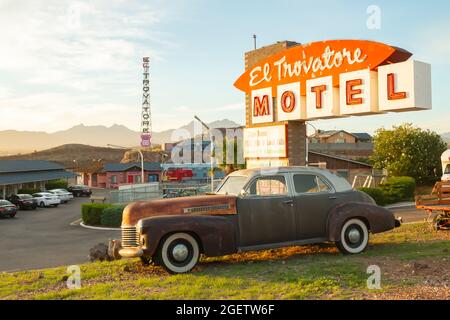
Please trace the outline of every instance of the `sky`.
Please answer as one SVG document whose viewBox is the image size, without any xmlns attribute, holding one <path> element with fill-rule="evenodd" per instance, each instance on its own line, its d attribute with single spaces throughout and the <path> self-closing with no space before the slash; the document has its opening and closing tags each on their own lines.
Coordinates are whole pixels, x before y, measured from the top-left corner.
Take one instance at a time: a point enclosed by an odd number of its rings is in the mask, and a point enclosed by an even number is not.
<svg viewBox="0 0 450 320">
<path fill-rule="evenodd" d="M 244 71 L 244 52 L 254 49 L 252 35 L 257 34 L 257 47 L 284 40 L 306 43 L 320 40 L 343 39 L 364 39 L 377 41 L 403 48 L 413 53 L 413 58 L 432 64 L 433 110 L 314 121 L 315 126 L 322 129 L 340 128 L 353 132 L 372 132 L 381 127 L 387 128 L 406 122 L 441 133 L 450 131 L 450 116 L 448 99 L 450 86 L 450 1 L 330 1 L 272 1 L 144 0 L 103 0 L 81 1 L 49 0 L 0 0 L 0 130 L 55 131 L 67 129 L 81 123 L 85 125 L 105 125 L 122 124 L 134 130 L 139 130 L 142 95 L 142 56 L 150 56 L 150 84 L 153 130 L 159 131 L 184 125 L 197 115 L 206 122 L 227 118 L 241 124 L 245 123 L 244 93 L 233 87 L 233 83 Z M 369 28 L 366 23 L 371 14 L 366 11 L 372 5 L 378 6 L 381 18 L 379 28 Z"/>
</svg>

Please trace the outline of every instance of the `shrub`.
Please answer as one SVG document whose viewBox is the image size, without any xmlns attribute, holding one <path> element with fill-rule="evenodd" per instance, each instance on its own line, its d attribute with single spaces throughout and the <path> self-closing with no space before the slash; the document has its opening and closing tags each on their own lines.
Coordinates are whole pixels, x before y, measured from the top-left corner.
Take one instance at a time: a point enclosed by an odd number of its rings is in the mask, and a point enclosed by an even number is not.
<svg viewBox="0 0 450 320">
<path fill-rule="evenodd" d="M 387 200 L 385 194 L 381 188 L 371 188 L 361 187 L 363 188 L 358 188 L 358 190 L 363 192 L 367 194 L 373 198 L 378 205 L 383 206 L 387 204 Z"/>
<path fill-rule="evenodd" d="M 120 227 L 122 221 L 122 217 L 123 209 L 124 209 L 126 205 L 114 205 L 110 207 L 103 209 L 103 211 L 101 215 L 101 224 L 102 226 L 115 227 Z"/>
<path fill-rule="evenodd" d="M 410 177 L 402 176 L 404 177 L 391 177 L 383 184 L 379 186 L 383 191 L 388 202 L 391 203 L 402 201 L 409 201 L 414 198 L 414 194 L 416 183 L 414 178 Z"/>
<path fill-rule="evenodd" d="M 111 204 L 89 203 L 84 203 L 81 208 L 82 210 L 82 219 L 84 224 L 89 225 L 100 225 L 101 223 L 101 216 L 103 212 L 103 210 L 112 206 Z"/>
<path fill-rule="evenodd" d="M 57 179 L 59 180 L 54 180 L 48 181 L 45 185 L 46 190 L 59 189 L 66 189 L 68 188 L 68 184 L 67 180 L 61 179 Z"/>
<path fill-rule="evenodd" d="M 18 190 L 18 194 L 32 194 L 41 192 L 42 190 L 38 188 L 31 188 L 27 189 L 20 189 Z"/>
<path fill-rule="evenodd" d="M 408 201 L 414 199 L 414 193 L 416 184 L 414 179 L 410 177 L 390 177 L 384 184 L 380 184 L 380 186 L 375 188 L 359 188 L 357 189 L 366 193 L 372 197 L 378 205 L 385 205 L 394 203 L 402 201 Z"/>
</svg>

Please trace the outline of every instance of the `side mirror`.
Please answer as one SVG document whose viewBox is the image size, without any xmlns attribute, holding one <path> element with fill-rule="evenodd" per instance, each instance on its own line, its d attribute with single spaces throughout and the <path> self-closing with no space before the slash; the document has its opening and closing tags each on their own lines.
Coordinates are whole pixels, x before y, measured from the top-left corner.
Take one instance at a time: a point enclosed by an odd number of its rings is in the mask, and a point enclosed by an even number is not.
<svg viewBox="0 0 450 320">
<path fill-rule="evenodd" d="M 242 197 L 246 197 L 248 194 L 248 192 L 243 189 L 240 191 L 240 196 Z"/>
</svg>

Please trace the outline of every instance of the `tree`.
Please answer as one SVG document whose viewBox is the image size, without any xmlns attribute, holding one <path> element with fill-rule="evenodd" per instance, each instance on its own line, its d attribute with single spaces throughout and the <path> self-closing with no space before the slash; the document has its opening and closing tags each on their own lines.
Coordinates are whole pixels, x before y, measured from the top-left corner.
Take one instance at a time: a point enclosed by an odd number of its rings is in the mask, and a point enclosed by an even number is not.
<svg viewBox="0 0 450 320">
<path fill-rule="evenodd" d="M 440 156 L 447 148 L 447 146 L 438 134 L 429 130 L 423 130 L 414 126 L 409 123 L 398 126 L 394 126 L 392 130 L 387 130 L 383 128 L 377 130 L 373 140 L 374 144 L 374 152 L 371 158 L 375 168 L 386 168 L 391 176 L 410 176 L 416 179 L 417 183 L 427 183 L 436 181 L 441 174 L 441 169 Z"/>
</svg>

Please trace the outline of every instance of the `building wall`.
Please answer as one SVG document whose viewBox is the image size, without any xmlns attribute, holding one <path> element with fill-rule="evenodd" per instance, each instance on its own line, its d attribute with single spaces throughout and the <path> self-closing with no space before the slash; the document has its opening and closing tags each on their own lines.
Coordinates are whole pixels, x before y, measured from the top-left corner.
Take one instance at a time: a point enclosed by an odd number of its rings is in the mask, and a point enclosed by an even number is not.
<svg viewBox="0 0 450 320">
<path fill-rule="evenodd" d="M 138 183 L 138 179 L 140 179 L 141 175 L 141 171 L 128 171 L 124 172 L 109 172 L 103 173 L 105 186 L 104 187 L 108 189 L 115 188 L 120 184 L 129 184 L 129 177 L 133 177 L 132 178 L 133 183 Z M 161 181 L 161 171 L 144 171 L 144 179 L 143 183 L 149 182 L 149 175 L 157 175 L 157 181 Z M 112 177 L 115 176 L 117 182 L 115 183 L 112 182 Z"/>
<path fill-rule="evenodd" d="M 342 131 L 341 131 L 327 138 L 322 139 L 321 143 L 356 143 L 356 137 L 346 132 Z"/>
</svg>

